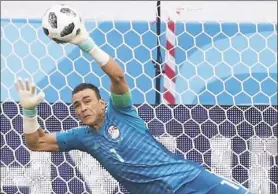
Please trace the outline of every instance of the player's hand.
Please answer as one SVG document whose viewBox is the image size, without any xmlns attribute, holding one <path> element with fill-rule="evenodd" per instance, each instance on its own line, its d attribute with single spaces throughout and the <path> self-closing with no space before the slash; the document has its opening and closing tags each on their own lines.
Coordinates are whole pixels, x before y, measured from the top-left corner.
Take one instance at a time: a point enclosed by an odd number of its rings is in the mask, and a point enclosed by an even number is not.
<svg viewBox="0 0 278 194">
<path fill-rule="evenodd" d="M 27 80 L 27 79 L 23 81 L 20 77 L 19 79 L 15 80 L 15 85 L 17 92 L 18 90 L 20 105 L 23 107 L 21 108 L 32 110 L 30 109 L 35 109 L 38 105 L 44 98 L 45 94 L 41 91 L 38 95 L 36 91 L 36 86 L 29 80 Z"/>
<path fill-rule="evenodd" d="M 85 26 L 83 22 L 82 23 L 80 28 L 80 32 L 71 40 L 68 42 L 76 45 L 80 45 L 83 42 L 90 38 Z"/>
</svg>

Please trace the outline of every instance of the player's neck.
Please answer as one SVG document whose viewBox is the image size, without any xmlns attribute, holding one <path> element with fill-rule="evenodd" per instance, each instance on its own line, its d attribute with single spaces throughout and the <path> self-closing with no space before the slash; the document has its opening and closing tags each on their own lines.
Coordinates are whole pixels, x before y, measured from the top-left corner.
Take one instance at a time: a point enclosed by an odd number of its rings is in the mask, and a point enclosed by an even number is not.
<svg viewBox="0 0 278 194">
<path fill-rule="evenodd" d="M 98 120 L 97 118 L 97 121 L 91 126 L 89 126 L 97 131 L 100 129 L 104 122 L 105 118 L 105 114 L 104 112 Z"/>
</svg>

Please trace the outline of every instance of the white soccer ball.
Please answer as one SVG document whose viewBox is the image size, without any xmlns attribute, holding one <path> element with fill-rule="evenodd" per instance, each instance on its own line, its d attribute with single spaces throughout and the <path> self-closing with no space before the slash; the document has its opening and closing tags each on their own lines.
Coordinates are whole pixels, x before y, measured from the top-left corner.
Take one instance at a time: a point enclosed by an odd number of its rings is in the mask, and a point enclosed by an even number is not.
<svg viewBox="0 0 278 194">
<path fill-rule="evenodd" d="M 73 38 L 80 33 L 80 29 L 82 22 L 81 18 L 77 11 L 70 7 L 70 6 L 62 4 L 57 4 L 47 10 L 43 16 L 42 20 L 42 24 L 43 30 L 46 35 L 53 40 L 58 43 L 63 43 L 68 42 Z"/>
</svg>

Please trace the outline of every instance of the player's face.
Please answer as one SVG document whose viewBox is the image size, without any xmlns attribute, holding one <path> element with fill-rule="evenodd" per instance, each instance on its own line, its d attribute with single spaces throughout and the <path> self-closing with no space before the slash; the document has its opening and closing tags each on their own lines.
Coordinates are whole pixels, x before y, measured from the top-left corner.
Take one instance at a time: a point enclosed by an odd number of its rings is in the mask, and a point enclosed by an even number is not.
<svg viewBox="0 0 278 194">
<path fill-rule="evenodd" d="M 72 100 L 73 105 L 75 109 L 77 115 L 82 122 L 87 125 L 91 126 L 97 123 L 103 115 L 103 114 L 105 110 L 105 102 L 102 100 L 98 100 L 96 95 L 94 91 L 91 89 L 85 89 L 73 95 Z"/>
</svg>

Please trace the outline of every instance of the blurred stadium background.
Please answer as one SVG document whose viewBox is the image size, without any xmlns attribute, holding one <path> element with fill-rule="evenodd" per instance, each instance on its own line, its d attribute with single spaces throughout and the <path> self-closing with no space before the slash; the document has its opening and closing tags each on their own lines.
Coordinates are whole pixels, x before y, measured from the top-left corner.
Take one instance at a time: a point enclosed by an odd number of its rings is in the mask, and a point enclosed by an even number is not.
<svg viewBox="0 0 278 194">
<path fill-rule="evenodd" d="M 277 194 L 278 175 L 277 132 L 277 2 L 139 2 L 91 2 L 64 2 L 78 9 L 86 20 L 86 26 L 96 43 L 117 60 L 125 71 L 127 80 L 131 89 L 134 103 L 140 116 L 145 120 L 153 135 L 171 151 L 202 164 L 207 168 L 214 172 L 238 182 L 257 194 Z M 1 179 L 1 193 L 129 193 L 120 185 L 91 157 L 78 151 L 72 151 L 68 153 L 35 153 L 28 150 L 24 144 L 21 110 L 17 102 L 18 97 L 13 86 L 15 76 L 33 77 L 38 87 L 46 93 L 46 101 L 39 106 L 40 124 L 49 132 L 67 130 L 80 124 L 70 103 L 72 89 L 81 82 L 90 82 L 98 86 L 104 99 L 109 100 L 109 79 L 88 56 L 72 45 L 58 45 L 47 38 L 42 31 L 40 18 L 46 9 L 59 1 L 47 2 L 1 2 Z M 160 64 L 161 70 L 157 69 L 155 64 Z"/>
</svg>

